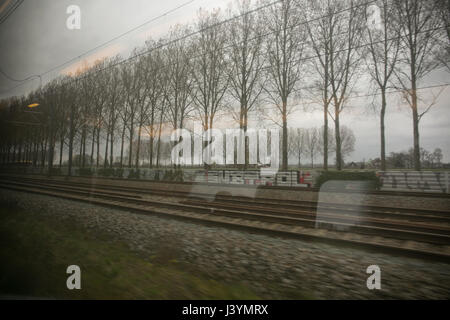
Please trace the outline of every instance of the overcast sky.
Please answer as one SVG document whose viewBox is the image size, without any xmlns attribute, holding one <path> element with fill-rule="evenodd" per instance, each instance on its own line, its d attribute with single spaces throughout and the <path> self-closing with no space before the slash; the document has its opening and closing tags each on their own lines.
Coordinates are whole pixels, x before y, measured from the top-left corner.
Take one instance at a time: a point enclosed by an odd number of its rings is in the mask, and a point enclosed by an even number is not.
<svg viewBox="0 0 450 320">
<path fill-rule="evenodd" d="M 226 8 L 230 0 L 195 0 L 191 3 L 187 0 L 70 0 L 25 0 L 19 8 L 4 22 L 0 26 L 0 68 L 14 79 L 23 79 L 33 75 L 46 73 L 43 77 L 43 83 L 61 74 L 76 69 L 84 60 L 91 61 L 108 55 L 121 54 L 126 57 L 134 46 L 141 45 L 150 37 L 156 39 L 167 32 L 170 26 L 194 21 L 199 7 L 208 9 L 217 7 Z M 350 106 L 342 115 L 342 123 L 352 128 L 356 136 L 356 150 L 348 160 L 359 160 L 379 157 L 379 120 L 376 112 L 369 105 L 373 102 L 376 106 L 380 100 L 376 97 L 368 99 L 353 99 Z M 445 87 L 433 109 L 421 120 L 421 146 L 429 150 L 439 147 L 444 151 L 444 161 L 450 161 L 450 87 Z M 409 109 L 397 95 L 391 95 L 388 112 L 386 118 L 387 152 L 407 150 L 412 146 L 412 119 Z M 289 119 L 289 127 L 318 127 L 322 125 L 322 114 L 318 111 L 305 110 L 300 107 Z M 13 90 L 8 89 L 19 85 L 0 74 L 0 98 L 23 94 L 40 86 L 37 78 L 24 84 Z M 128 35 L 83 56 L 49 73 L 46 72 L 121 34 L 142 24 L 166 12 L 187 3 L 184 7 L 138 29 Z M 78 5 L 81 9 L 81 30 L 69 30 L 66 26 L 67 15 L 66 10 L 69 5 Z M 450 83 L 449 74 L 440 70 L 419 85 L 424 86 L 446 83 Z M 424 104 L 429 102 L 432 96 L 440 91 L 440 88 L 432 90 L 428 89 L 421 91 L 425 99 Z M 3 5 L 14 2 L 14 0 L 0 0 L 0 18 L 4 13 L 5 9 Z M 361 95 L 371 93 L 368 87 L 362 86 L 357 94 Z"/>
</svg>

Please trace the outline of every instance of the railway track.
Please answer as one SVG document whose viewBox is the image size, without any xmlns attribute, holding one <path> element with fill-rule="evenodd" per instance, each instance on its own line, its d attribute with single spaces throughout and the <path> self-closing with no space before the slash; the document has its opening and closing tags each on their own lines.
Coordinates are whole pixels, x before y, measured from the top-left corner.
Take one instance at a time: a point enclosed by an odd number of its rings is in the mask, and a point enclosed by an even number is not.
<svg viewBox="0 0 450 320">
<path fill-rule="evenodd" d="M 365 190 L 364 194 L 374 195 L 404 196 L 434 198 L 444 198 L 450 199 L 450 193 L 444 193 L 425 191 L 420 192 L 414 191 L 406 191 L 388 190 L 371 191 Z M 122 182 L 125 181 L 146 182 L 180 185 L 190 185 L 196 182 L 163 181 L 157 180 L 144 180 L 129 178 L 107 177 L 99 177 L 99 179 Z M 315 187 L 289 186 L 283 186 L 279 185 L 275 186 L 258 185 L 258 187 L 263 189 L 266 188 L 276 190 L 294 190 L 304 192 L 310 192 L 315 193 L 320 192 L 320 189 Z M 11 175 L 12 173 L 11 169 L 6 167 L 0 167 L 0 175 Z M 344 192 L 350 193 L 361 193 L 359 190 L 349 189 Z M 342 193 L 343 191 L 339 189 L 334 190 L 330 189 L 326 192 L 335 192 Z M 39 174 L 31 173 L 26 175 L 41 177 L 45 175 Z M 93 177 L 87 176 L 79 176 L 76 178 L 80 178 L 88 180 Z M 232 186 L 241 187 L 245 187 L 249 185 L 238 184 L 234 184 Z M 52 177 L 68 177 L 64 175 L 55 175 Z M 26 173 L 17 173 L 16 176 L 22 176 Z M 214 182 L 209 182 L 208 184 L 214 185 Z M 225 186 L 230 186 L 230 184 L 222 184 Z"/>
<path fill-rule="evenodd" d="M 286 200 L 263 198 L 256 199 L 247 197 L 232 196 L 220 194 L 214 195 L 203 193 L 172 190 L 168 191 L 150 187 L 140 188 L 127 186 L 127 187 L 96 183 L 91 183 L 55 180 L 3 176 L 3 179 L 12 179 L 15 181 L 20 181 L 51 185 L 61 185 L 73 187 L 82 187 L 107 192 L 111 190 L 118 192 L 127 192 L 127 194 L 150 195 L 154 195 L 194 199 L 198 198 L 200 199 L 214 201 L 215 206 L 223 202 L 242 205 L 263 206 L 270 208 L 270 210 L 299 210 L 316 211 L 318 207 L 317 201 L 299 200 Z M 420 221 L 429 220 L 435 222 L 450 223 L 450 210 L 444 211 L 395 207 L 342 204 L 334 203 L 321 203 L 318 208 L 323 211 L 332 209 L 334 213 L 348 213 L 373 215 L 379 218 L 385 217 L 390 218 L 397 216 Z M 213 205 L 210 201 L 208 205 Z"/>
<path fill-rule="evenodd" d="M 313 201 L 282 201 L 275 199 L 252 199 L 222 195 L 211 196 L 207 201 L 208 195 L 177 191 L 167 191 L 150 188 L 123 187 L 106 185 L 22 177 L 2 176 L 0 187 L 15 190 L 42 194 L 113 207 L 132 210 L 142 213 L 166 215 L 198 221 L 248 229 L 254 231 L 268 232 L 283 236 L 312 239 L 376 249 L 411 255 L 425 256 L 450 261 L 450 256 L 447 251 L 415 249 L 390 245 L 383 241 L 370 241 L 372 237 L 408 242 L 414 241 L 448 249 L 450 242 L 450 212 L 430 210 L 384 207 L 380 206 L 352 206 L 332 203 L 318 204 Z M 358 234 L 367 237 L 366 241 L 349 240 L 348 237 L 331 237 L 327 235 L 310 233 L 305 231 L 326 229 L 330 234 Z M 146 196 L 163 196 L 177 199 L 177 201 L 153 201 Z"/>
</svg>

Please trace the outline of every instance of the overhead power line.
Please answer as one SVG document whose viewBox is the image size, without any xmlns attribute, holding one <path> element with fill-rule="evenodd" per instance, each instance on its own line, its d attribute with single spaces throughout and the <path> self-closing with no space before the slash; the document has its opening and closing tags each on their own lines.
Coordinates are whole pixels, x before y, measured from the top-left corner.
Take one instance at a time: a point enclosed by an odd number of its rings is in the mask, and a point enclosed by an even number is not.
<svg viewBox="0 0 450 320">
<path fill-rule="evenodd" d="M 381 92 L 373 92 L 375 93 L 356 95 L 351 95 L 345 98 L 348 100 L 378 96 L 382 94 Z M 322 103 L 319 101 L 310 100 L 306 102 L 293 104 L 288 106 L 289 109 L 302 106 L 311 105 L 317 105 Z M 416 88 L 417 91 L 422 90 L 449 87 L 450 83 L 444 83 L 442 84 L 425 86 Z M 249 112 L 249 116 L 254 116 L 253 113 L 268 110 L 272 110 L 276 107 L 271 106 L 269 107 L 261 107 L 253 110 Z M 232 112 L 221 111 L 223 112 L 217 112 L 214 116 L 216 117 L 227 116 L 234 113 Z M 396 89 L 394 90 L 386 91 L 386 94 L 390 94 L 401 93 L 405 91 L 401 89 Z M 201 121 L 203 116 L 190 116 L 186 119 L 193 120 L 197 120 Z M 305 87 L 301 89 L 310 89 L 313 87 Z M 163 124 L 169 123 L 168 121 L 164 121 Z"/>
<path fill-rule="evenodd" d="M 92 52 L 125 36 L 139 29 L 148 24 L 156 21 L 182 8 L 187 6 L 196 1 L 197 0 L 190 0 L 170 10 L 139 25 L 101 44 L 84 52 L 76 57 L 73 58 L 42 73 L 42 77 L 43 76 L 64 66 L 79 59 L 87 54 Z"/>
<path fill-rule="evenodd" d="M 140 53 L 129 58 L 118 62 L 108 66 L 104 68 L 89 72 L 82 76 L 76 79 L 71 79 L 61 85 L 66 85 L 73 82 L 86 78 L 97 73 L 99 73 L 118 66 L 122 64 L 127 63 L 145 54 L 147 54 L 151 51 L 159 50 L 168 45 L 167 43 L 166 43 L 143 53 Z M 362 48 L 378 43 L 382 43 L 386 40 L 381 40 L 371 43 L 367 43 L 356 46 L 335 51 L 334 54 Z M 320 57 L 321 55 L 311 55 L 291 61 L 294 62 L 299 62 L 308 60 Z M 392 41 L 401 38 L 406 37 L 406 35 L 401 36 L 388 39 L 386 41 Z M 159 67 L 155 70 L 162 70 L 169 66 L 164 64 Z M 420 31 L 423 33 L 443 28 L 443 27 Z M 188 60 L 189 60 L 203 56 L 201 54 L 197 56 L 189 57 Z M 261 69 L 270 68 L 270 66 L 266 66 Z M 169 43 L 181 40 L 177 39 Z M 302 89 L 296 89 L 293 91 L 298 91 Z"/>
<path fill-rule="evenodd" d="M 279 3 L 283 2 L 285 0 L 279 0 L 266 4 L 238 15 L 232 17 L 198 30 L 185 35 L 176 39 L 169 41 L 157 46 L 134 55 L 126 59 L 125 59 L 101 69 L 89 72 L 85 75 L 77 79 L 73 79 L 69 80 L 66 84 L 78 80 L 83 79 L 89 76 L 118 66 L 119 65 L 131 62 L 132 61 L 141 56 L 149 54 L 154 51 L 159 50 L 169 45 L 189 38 L 211 29 L 230 22 L 246 15 L 252 14 L 259 11 Z M 375 2 L 378 0 L 371 0 L 361 4 L 349 7 L 333 13 L 331 14 L 339 14 L 357 7 L 364 6 Z M 323 18 L 332 15 L 328 14 L 318 17 L 304 21 L 294 26 L 290 27 L 291 28 L 304 24 L 316 21 Z M 188 58 L 190 60 L 196 56 Z M 311 55 L 308 59 L 313 57 Z"/>
<path fill-rule="evenodd" d="M 17 9 L 23 2 L 25 0 L 19 0 L 15 2 L 1 18 L 0 16 L 0 25 L 6 21 Z"/>
<path fill-rule="evenodd" d="M 379 92 L 373 92 L 375 93 L 350 95 L 345 99 L 348 100 L 373 97 L 379 96 L 383 93 Z M 442 84 L 425 86 L 416 88 L 417 91 L 429 89 L 450 87 L 450 83 L 444 83 Z M 317 105 L 321 104 L 321 101 L 313 101 L 311 100 L 306 102 L 293 104 L 288 106 L 289 109 L 302 106 L 309 105 Z M 402 93 L 406 90 L 400 89 L 386 91 L 386 94 L 391 94 Z M 260 111 L 269 110 L 273 110 L 274 106 L 269 107 L 259 108 L 251 111 L 251 113 Z M 223 112 L 222 113 L 218 113 L 214 116 L 220 116 L 230 114 Z M 310 89 L 314 87 L 305 87 L 301 89 Z"/>
<path fill-rule="evenodd" d="M 77 80 L 83 79 L 89 76 L 118 66 L 119 65 L 131 62 L 137 58 L 151 53 L 154 51 L 159 50 L 171 44 L 178 42 L 196 35 L 208 30 L 240 18 L 246 15 L 251 14 L 284 1 L 282 0 L 277 0 L 235 16 L 228 18 L 199 30 L 195 31 L 173 40 L 168 41 L 162 44 L 134 55 L 128 58 L 107 66 L 107 67 L 86 73 L 85 75 L 76 79 L 71 79 L 62 85 L 65 85 Z M 324 15 L 303 21 L 288 28 L 290 29 L 325 18 L 332 15 L 337 15 L 356 8 L 369 5 L 378 1 L 376 0 L 370 0 L 361 4 L 355 5 Z M 385 40 L 382 40 L 371 43 L 367 43 L 353 47 L 339 50 L 334 53 L 336 53 L 366 47 L 370 45 L 384 42 Z M 322 55 L 311 55 L 309 56 L 300 58 L 292 62 L 298 62 L 320 57 Z M 263 34 L 248 40 L 248 41 L 252 41 L 262 37 L 269 35 L 274 32 L 268 32 L 270 33 Z M 445 26 L 422 31 L 419 33 L 422 33 L 445 28 Z M 387 41 L 391 41 L 405 37 L 406 35 L 395 37 L 386 40 Z M 59 68 L 61 66 L 58 66 L 42 74 L 44 75 Z M 22 84 L 3 91 L 3 93 L 14 89 L 22 85 Z M 194 59 L 203 55 L 198 55 L 189 57 L 188 60 Z M 161 65 L 157 70 L 164 69 L 168 65 Z M 62 65 L 68 64 L 67 62 Z M 264 69 L 269 67 L 263 67 Z"/>
<path fill-rule="evenodd" d="M 1 69 L 0 68 L 0 73 L 5 77 L 11 81 L 16 82 L 24 82 L 32 79 L 37 77 L 40 78 L 42 77 L 39 75 L 33 75 L 28 77 L 24 79 L 17 79 L 13 78 L 6 73 Z"/>
<path fill-rule="evenodd" d="M 199 30 L 195 31 L 173 40 L 167 42 L 145 51 L 141 52 L 119 62 L 102 69 L 90 73 L 94 73 L 101 72 L 109 68 L 115 67 L 121 64 L 127 63 L 139 57 L 150 53 L 156 50 L 159 50 L 171 44 L 178 42 L 219 26 L 225 24 L 242 17 L 259 11 L 272 6 L 279 3 L 281 3 L 285 0 L 278 0 L 268 3 L 256 8 L 235 16 L 228 18 Z M 337 11 L 332 14 L 339 14 L 354 8 L 370 4 L 375 2 L 379 0 L 370 0 L 364 3 Z M 315 21 L 328 16 L 331 14 L 327 14 L 310 20 L 304 21 L 288 28 L 291 29 L 307 23 Z M 41 74 L 41 75 L 45 75 L 81 57 L 81 56 L 70 60 Z M 7 92 L 13 90 L 22 85 L 20 84 L 16 86 L 5 90 L 1 93 Z M 264 35 L 263 36 L 269 35 L 274 32 L 271 32 Z M 252 41 L 256 39 L 256 38 L 249 40 Z"/>
<path fill-rule="evenodd" d="M 11 81 L 16 82 L 25 82 L 33 78 L 37 77 L 41 77 L 63 67 L 68 64 L 77 60 L 89 53 L 93 52 L 98 49 L 105 46 L 141 28 L 144 26 L 156 21 L 178 10 L 187 6 L 196 1 L 197 0 L 190 0 L 178 6 L 165 12 L 164 13 L 153 18 L 115 37 L 88 50 L 73 58 L 48 70 L 41 74 L 37 75 L 33 75 L 23 79 L 16 79 L 5 72 L 0 68 L 0 73 L 4 76 Z M 21 86 L 21 84 L 6 90 L 2 92 L 10 91 Z M 24 1 L 20 0 L 18 5 L 16 6 L 14 10 Z"/>
</svg>

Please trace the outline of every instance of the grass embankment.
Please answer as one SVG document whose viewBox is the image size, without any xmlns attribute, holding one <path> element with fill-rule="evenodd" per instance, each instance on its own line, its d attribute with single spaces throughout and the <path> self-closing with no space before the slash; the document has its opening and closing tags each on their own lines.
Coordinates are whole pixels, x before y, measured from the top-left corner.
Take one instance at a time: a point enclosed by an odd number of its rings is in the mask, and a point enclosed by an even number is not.
<svg viewBox="0 0 450 320">
<path fill-rule="evenodd" d="M 85 230 L 75 224 L 53 219 L 40 213 L 21 210 L 13 203 L 0 203 L 0 296 L 10 296 L 67 299 L 257 299 L 258 297 L 242 284 L 224 284 L 201 275 L 193 275 L 184 270 L 180 264 L 175 261 L 169 261 L 163 264 L 152 258 L 143 257 L 133 252 L 123 243 L 111 241 L 106 234 Z M 65 273 L 68 265 L 78 265 L 81 269 L 81 290 L 67 290 L 66 281 L 70 275 Z"/>
</svg>

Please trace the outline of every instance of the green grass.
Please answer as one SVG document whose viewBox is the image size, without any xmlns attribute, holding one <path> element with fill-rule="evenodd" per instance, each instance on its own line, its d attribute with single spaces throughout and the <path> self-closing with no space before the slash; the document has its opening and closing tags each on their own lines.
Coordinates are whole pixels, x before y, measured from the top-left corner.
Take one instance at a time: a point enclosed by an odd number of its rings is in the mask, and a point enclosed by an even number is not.
<svg viewBox="0 0 450 320">
<path fill-rule="evenodd" d="M 222 283 L 200 274 L 190 273 L 180 263 L 173 259 L 164 259 L 164 255 L 149 257 L 133 252 L 123 243 L 110 240 L 106 234 L 84 230 L 75 223 L 53 219 L 39 213 L 20 210 L 14 203 L 0 203 L 0 295 L 14 295 L 43 298 L 72 299 L 258 299 L 259 297 L 243 284 Z M 66 270 L 68 266 L 74 264 L 81 267 L 81 290 L 68 290 L 66 286 L 67 277 Z"/>
</svg>

